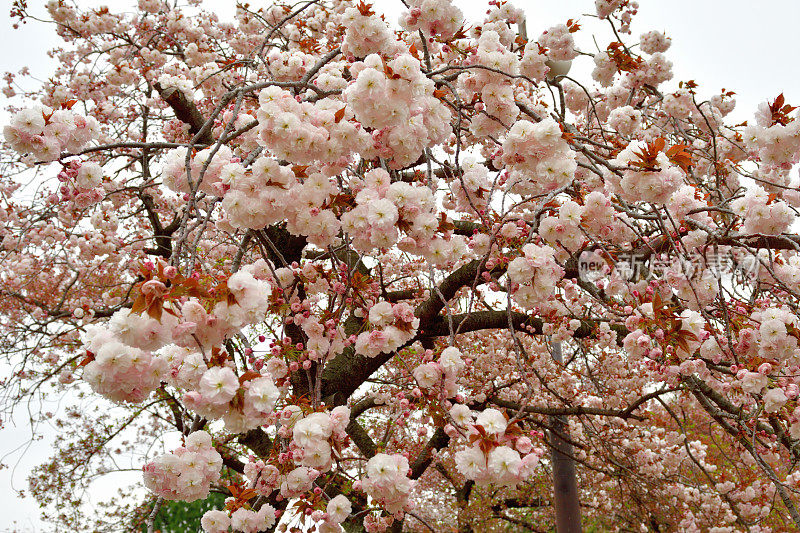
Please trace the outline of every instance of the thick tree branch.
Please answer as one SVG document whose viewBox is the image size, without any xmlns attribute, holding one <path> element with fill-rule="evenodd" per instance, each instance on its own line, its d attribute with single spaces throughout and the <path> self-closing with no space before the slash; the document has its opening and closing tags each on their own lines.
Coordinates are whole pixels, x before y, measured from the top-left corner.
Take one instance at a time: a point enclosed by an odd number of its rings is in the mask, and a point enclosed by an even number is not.
<svg viewBox="0 0 800 533">
<path fill-rule="evenodd" d="M 172 87 L 162 88 L 160 84 L 156 83 L 155 86 L 164 101 L 168 104 L 175 114 L 178 119 L 190 126 L 190 132 L 196 135 L 203 130 L 203 133 L 196 142 L 203 144 L 210 144 L 214 141 L 211 132 L 211 128 L 205 128 L 206 120 L 193 102 L 188 99 L 179 89 Z"/>
<path fill-rule="evenodd" d="M 446 435 L 442 428 L 437 428 L 411 466 L 411 479 L 417 479 L 423 475 L 432 461 L 432 452 L 440 450 L 446 447 L 450 441 L 450 437 Z"/>
<path fill-rule="evenodd" d="M 254 429 L 253 429 L 244 434 L 239 436 L 238 441 L 247 447 L 255 453 L 255 455 L 264 460 L 269 458 L 272 448 L 272 441 L 268 435 L 259 427 Z"/>
<path fill-rule="evenodd" d="M 373 439 L 369 435 L 367 431 L 359 423 L 352 415 L 350 421 L 346 428 L 346 432 L 354 443 L 365 457 L 370 458 L 374 456 L 377 452 L 377 447 Z"/>
</svg>

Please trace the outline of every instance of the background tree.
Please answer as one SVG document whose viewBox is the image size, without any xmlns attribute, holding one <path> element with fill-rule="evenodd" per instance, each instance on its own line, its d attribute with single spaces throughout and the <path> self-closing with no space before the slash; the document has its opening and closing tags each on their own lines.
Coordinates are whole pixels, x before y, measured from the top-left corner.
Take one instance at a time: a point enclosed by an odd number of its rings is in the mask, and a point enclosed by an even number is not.
<svg viewBox="0 0 800 533">
<path fill-rule="evenodd" d="M 212 490 L 228 497 L 200 520 L 205 531 L 259 531 L 288 526 L 329 531 L 549 530 L 556 522 L 551 445 L 575 462 L 583 523 L 587 529 L 765 531 L 797 528 L 800 340 L 798 237 L 791 232 L 800 197 L 794 166 L 800 157 L 800 120 L 782 94 L 761 106 L 748 124 L 726 125 L 735 103 L 730 90 L 703 100 L 695 81 L 664 88 L 672 77 L 668 37 L 658 32 L 629 36 L 635 2 L 598 0 L 595 16 L 609 26 L 594 53 L 576 48 L 573 35 L 584 30 L 574 18 L 535 35 L 518 8 L 493 1 L 483 21 L 467 21 L 449 0 L 409 1 L 397 27 L 367 3 L 307 1 L 292 5 L 238 6 L 235 24 L 223 23 L 199 6 L 140 0 L 134 11 L 85 10 L 54 0 L 46 6 L 64 45 L 54 53 L 60 65 L 4 128 L 0 298 L 4 353 L 14 370 L 4 384 L 7 410 L 39 395 L 67 394 L 63 432 L 52 460 L 32 475 L 31 491 L 54 522 L 78 530 L 154 530 L 165 501 L 207 501 Z M 95 515 L 84 513 L 85 487 L 98 476 L 129 467 L 140 468 L 154 501 L 142 504 L 124 492 Z M 152 448 L 171 430 L 182 437 L 160 455 Z M 582 61 L 595 65 L 587 80 L 568 75 Z M 90 395 L 105 398 L 92 411 L 79 402 Z M 20 188 L 20 177 L 34 174 L 35 192 Z M 12 13 L 26 21 L 25 2 L 16 2 Z"/>
</svg>

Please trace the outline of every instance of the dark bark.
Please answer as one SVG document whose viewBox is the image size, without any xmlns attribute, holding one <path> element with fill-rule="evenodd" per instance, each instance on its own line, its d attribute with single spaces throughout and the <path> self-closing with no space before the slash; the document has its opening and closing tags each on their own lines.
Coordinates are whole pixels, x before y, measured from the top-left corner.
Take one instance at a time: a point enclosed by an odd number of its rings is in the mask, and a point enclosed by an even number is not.
<svg viewBox="0 0 800 533">
<path fill-rule="evenodd" d="M 423 475 L 432 461 L 432 452 L 440 450 L 449 444 L 450 437 L 446 435 L 443 429 L 437 428 L 434 433 L 416 459 L 411 465 L 411 479 L 417 479 Z"/>
<path fill-rule="evenodd" d="M 243 435 L 239 436 L 238 441 L 242 444 L 246 446 L 255 453 L 255 455 L 262 459 L 266 460 L 269 456 L 272 448 L 272 442 L 269 436 L 259 427 L 249 431 Z"/>
<path fill-rule="evenodd" d="M 196 134 L 203 130 L 206 120 L 193 102 L 188 99 L 179 89 L 173 87 L 163 88 L 157 83 L 155 86 L 163 100 L 168 104 L 175 114 L 176 118 L 189 125 L 191 134 Z M 202 134 L 196 143 L 209 145 L 213 142 L 213 138 L 211 134 L 211 128 L 206 128 Z"/>
</svg>

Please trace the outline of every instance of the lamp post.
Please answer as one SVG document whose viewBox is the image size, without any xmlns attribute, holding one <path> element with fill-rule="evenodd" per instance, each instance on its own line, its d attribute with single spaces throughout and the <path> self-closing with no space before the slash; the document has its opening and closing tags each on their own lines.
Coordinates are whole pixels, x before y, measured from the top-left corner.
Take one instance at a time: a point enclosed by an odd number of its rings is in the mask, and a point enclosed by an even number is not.
<svg viewBox="0 0 800 533">
<path fill-rule="evenodd" d="M 581 517 L 575 464 L 572 446 L 569 441 L 569 426 L 566 416 L 549 416 L 550 428 L 548 435 L 548 441 L 551 447 L 551 460 L 553 468 L 553 483 L 554 503 L 556 519 L 556 533 L 581 533 Z M 563 362 L 560 342 L 553 342 L 552 347 L 552 358 L 559 363 Z"/>
</svg>

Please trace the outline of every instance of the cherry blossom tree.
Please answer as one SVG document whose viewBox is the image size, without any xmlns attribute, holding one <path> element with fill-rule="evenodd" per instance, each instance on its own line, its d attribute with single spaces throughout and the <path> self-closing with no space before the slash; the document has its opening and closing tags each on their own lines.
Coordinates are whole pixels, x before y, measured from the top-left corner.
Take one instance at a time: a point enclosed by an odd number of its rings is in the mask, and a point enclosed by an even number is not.
<svg viewBox="0 0 800 533">
<path fill-rule="evenodd" d="M 238 5 L 234 22 L 223 22 L 198 1 L 141 0 L 128 11 L 76 7 L 66 0 L 49 0 L 46 12 L 64 45 L 52 52 L 58 68 L 32 92 L 21 90 L 16 75 L 6 75 L 10 117 L 2 150 L 0 321 L 5 368 L 3 404 L 6 414 L 44 398 L 64 398 L 59 413 L 34 412 L 31 423 L 55 418 L 62 433 L 50 461 L 32 472 L 29 491 L 51 521 L 77 531 L 152 530 L 162 506 L 226 495 L 225 506 L 211 506 L 198 525 L 206 532 L 307 531 L 578 531 L 789 531 L 800 526 L 800 406 L 800 239 L 792 230 L 800 205 L 800 121 L 794 107 L 773 93 L 746 123 L 730 125 L 735 93 L 706 94 L 695 81 L 672 81 L 669 37 L 656 31 L 633 36 L 629 27 L 638 5 L 632 0 L 596 0 L 594 49 L 578 48 L 584 20 L 539 29 L 509 2 L 490 1 L 484 20 L 467 20 L 451 0 L 401 0 L 399 22 L 381 14 L 382 5 L 348 0 L 304 0 L 295 4 Z M 141 482 L 88 513 L 85 490 L 94 479 L 130 468 L 142 471 Z M 24 1 L 16 0 L 11 14 L 33 24 Z"/>
</svg>

